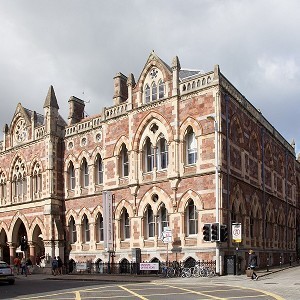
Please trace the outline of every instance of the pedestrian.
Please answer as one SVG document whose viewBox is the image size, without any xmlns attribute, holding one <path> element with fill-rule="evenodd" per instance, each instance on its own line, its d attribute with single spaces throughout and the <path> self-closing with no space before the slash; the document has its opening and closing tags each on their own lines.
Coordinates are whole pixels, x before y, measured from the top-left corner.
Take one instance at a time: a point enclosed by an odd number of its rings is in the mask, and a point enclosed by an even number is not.
<svg viewBox="0 0 300 300">
<path fill-rule="evenodd" d="M 26 261 L 24 257 L 23 257 L 21 261 L 21 275 L 22 275 L 24 274 L 27 278 L 28 271 Z"/>
<path fill-rule="evenodd" d="M 58 256 L 57 255 L 58 269 L 58 274 L 61 275 L 63 274 L 62 270 L 63 266 L 63 263 L 60 257 Z"/>
<path fill-rule="evenodd" d="M 248 266 L 252 271 L 251 279 L 254 280 L 258 280 L 258 276 L 254 271 L 257 266 L 257 256 L 253 250 L 249 250 Z"/>
<path fill-rule="evenodd" d="M 33 271 L 33 266 L 32 262 L 30 258 L 29 257 L 26 261 L 27 271 L 28 269 L 28 274 L 31 275 Z"/>
<path fill-rule="evenodd" d="M 21 261 L 17 255 L 14 259 L 14 261 L 13 261 L 15 273 L 17 273 L 17 275 L 19 275 L 21 263 Z"/>
<path fill-rule="evenodd" d="M 57 275 L 58 263 L 57 259 L 55 256 L 52 261 L 52 273 L 55 277 Z"/>
</svg>

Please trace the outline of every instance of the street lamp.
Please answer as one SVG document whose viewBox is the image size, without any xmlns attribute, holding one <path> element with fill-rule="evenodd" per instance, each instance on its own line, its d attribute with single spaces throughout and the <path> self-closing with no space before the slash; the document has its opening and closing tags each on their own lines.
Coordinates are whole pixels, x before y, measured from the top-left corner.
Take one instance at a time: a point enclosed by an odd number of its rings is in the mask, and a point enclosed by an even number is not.
<svg viewBox="0 0 300 300">
<path fill-rule="evenodd" d="M 214 128 L 215 158 L 215 194 L 216 200 L 215 198 L 216 215 L 215 219 L 216 223 L 220 223 L 219 202 L 219 196 L 220 198 L 219 191 L 219 154 L 218 133 L 218 123 L 215 117 L 211 115 L 207 116 L 207 120 L 215 122 L 214 123 Z M 220 275 L 220 246 L 219 241 L 216 241 L 216 273 Z"/>
</svg>

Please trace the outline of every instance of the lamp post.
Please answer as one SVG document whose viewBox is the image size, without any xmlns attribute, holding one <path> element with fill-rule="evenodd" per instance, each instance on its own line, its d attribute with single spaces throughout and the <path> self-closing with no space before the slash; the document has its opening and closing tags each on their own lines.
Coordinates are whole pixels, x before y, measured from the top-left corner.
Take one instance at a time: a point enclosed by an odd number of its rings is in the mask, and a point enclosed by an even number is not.
<svg viewBox="0 0 300 300">
<path fill-rule="evenodd" d="M 218 133 L 218 123 L 215 117 L 213 116 L 209 116 L 208 115 L 207 120 L 215 122 L 214 123 L 214 134 L 215 154 L 215 202 L 216 218 L 215 216 L 216 223 L 220 223 L 219 202 L 219 196 L 220 198 L 219 189 L 219 154 Z M 220 275 L 220 246 L 219 241 L 216 241 L 216 273 Z"/>
</svg>

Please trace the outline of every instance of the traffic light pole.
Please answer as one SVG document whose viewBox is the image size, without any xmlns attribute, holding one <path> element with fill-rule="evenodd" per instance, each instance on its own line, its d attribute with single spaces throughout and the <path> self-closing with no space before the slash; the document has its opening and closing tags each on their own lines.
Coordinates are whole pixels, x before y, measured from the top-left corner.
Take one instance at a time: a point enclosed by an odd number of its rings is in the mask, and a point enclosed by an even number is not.
<svg viewBox="0 0 300 300">
<path fill-rule="evenodd" d="M 219 153 L 218 132 L 218 123 L 216 117 L 217 116 L 208 116 L 207 119 L 213 121 L 214 123 L 214 129 L 215 149 L 215 198 L 216 222 L 216 223 L 220 223 L 219 203 L 220 199 L 219 184 Z M 216 243 L 216 272 L 219 276 L 221 274 L 220 269 L 220 244 L 217 240 Z"/>
</svg>

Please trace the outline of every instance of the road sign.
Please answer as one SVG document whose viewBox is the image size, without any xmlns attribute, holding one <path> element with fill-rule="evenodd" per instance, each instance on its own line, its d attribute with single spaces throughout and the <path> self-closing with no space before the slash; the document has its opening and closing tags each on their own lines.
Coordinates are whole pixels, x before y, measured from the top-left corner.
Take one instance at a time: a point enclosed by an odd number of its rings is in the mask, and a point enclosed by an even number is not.
<svg viewBox="0 0 300 300">
<path fill-rule="evenodd" d="M 241 223 L 232 223 L 232 238 L 233 242 L 235 242 L 240 243 L 242 240 L 242 228 Z"/>
<path fill-rule="evenodd" d="M 172 232 L 170 228 L 168 227 L 164 227 L 164 231 L 162 233 L 161 238 L 164 243 L 171 243 L 172 241 Z"/>
</svg>

